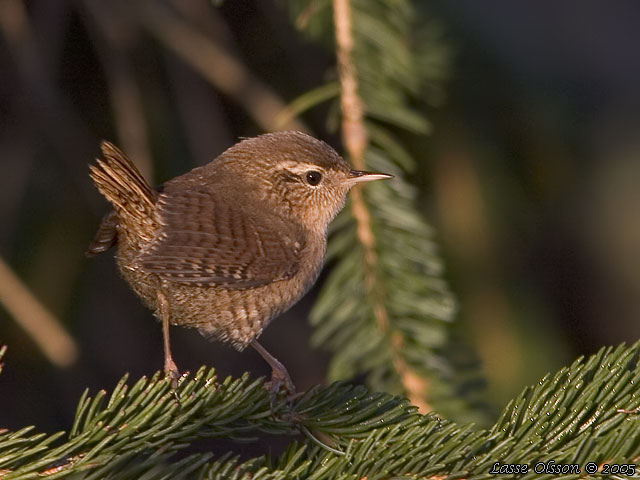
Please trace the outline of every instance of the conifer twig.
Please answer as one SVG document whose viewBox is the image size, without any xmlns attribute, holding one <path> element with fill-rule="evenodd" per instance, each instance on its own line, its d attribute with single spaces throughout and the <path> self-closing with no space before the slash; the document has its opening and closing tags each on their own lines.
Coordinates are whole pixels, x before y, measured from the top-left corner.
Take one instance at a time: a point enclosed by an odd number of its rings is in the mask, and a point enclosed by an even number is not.
<svg viewBox="0 0 640 480">
<path fill-rule="evenodd" d="M 364 154 L 368 144 L 368 136 L 364 121 L 364 106 L 358 92 L 357 72 L 352 57 L 354 43 L 352 31 L 351 10 L 349 0 L 333 0 L 333 7 L 339 79 L 341 87 L 342 132 L 344 145 L 355 168 L 359 170 L 365 170 Z M 375 246 L 375 239 L 371 224 L 371 217 L 360 188 L 355 188 L 351 194 L 352 212 L 357 224 L 357 235 L 363 249 L 365 271 L 364 275 L 365 287 L 373 304 L 373 310 L 378 328 L 385 334 L 389 334 L 389 315 L 384 302 L 384 296 L 377 273 L 377 265 L 378 261 Z M 398 374 L 410 400 L 424 414 L 432 409 L 425 400 L 425 392 L 427 388 L 427 380 L 412 371 L 399 353 L 403 347 L 403 337 L 398 331 L 391 334 L 391 347 L 394 367 Z"/>
<path fill-rule="evenodd" d="M 241 105 L 259 126 L 266 131 L 275 131 L 279 127 L 275 120 L 282 111 L 287 109 L 286 105 L 271 89 L 252 74 L 247 67 L 224 48 L 206 35 L 194 29 L 191 25 L 172 14 L 165 8 L 155 3 L 143 1 L 140 5 L 140 22 L 157 40 L 200 73 L 207 81 Z M 283 128 L 306 131 L 306 126 L 299 120 L 292 118 Z"/>
<path fill-rule="evenodd" d="M 582 358 L 526 388 L 508 404 L 493 427 L 488 430 L 452 422 L 433 414 L 421 415 L 403 398 L 340 382 L 312 389 L 290 402 L 284 399 L 273 400 L 263 386 L 263 380 L 252 380 L 246 375 L 217 382 L 214 370 L 203 367 L 193 375 L 185 375 L 174 393 L 162 373 L 130 383 L 126 375 L 109 394 L 103 390 L 90 397 L 87 390 L 79 400 L 73 425 L 69 433 L 43 434 L 28 427 L 15 431 L 0 428 L 0 477 L 4 480 L 55 478 L 175 480 L 218 478 L 281 480 L 290 478 L 328 480 L 339 478 L 465 478 L 471 480 L 512 477 L 504 468 L 519 464 L 529 470 L 517 476 L 522 479 L 581 478 L 605 478 L 595 471 L 605 463 L 622 474 L 618 478 L 634 477 L 640 452 L 640 416 L 620 412 L 637 409 L 637 385 L 640 380 L 640 341 L 632 346 L 606 347 L 588 358 Z M 293 437 L 301 430 L 314 433 L 305 440 L 291 443 L 279 457 L 261 456 L 241 461 L 235 452 L 219 456 L 213 451 L 184 456 L 184 449 L 207 437 L 251 441 L 258 435 Z"/>
<path fill-rule="evenodd" d="M 133 36 L 132 32 L 128 31 L 129 27 L 119 15 L 109 9 L 109 3 L 92 0 L 85 0 L 84 3 L 91 14 L 91 22 L 87 21 L 88 31 L 92 33 L 95 47 L 104 67 L 112 110 L 114 115 L 116 129 L 123 148 L 131 158 L 135 159 L 137 166 L 145 178 L 153 178 L 153 165 L 140 86 L 137 81 L 127 52 L 129 39 Z"/>
</svg>

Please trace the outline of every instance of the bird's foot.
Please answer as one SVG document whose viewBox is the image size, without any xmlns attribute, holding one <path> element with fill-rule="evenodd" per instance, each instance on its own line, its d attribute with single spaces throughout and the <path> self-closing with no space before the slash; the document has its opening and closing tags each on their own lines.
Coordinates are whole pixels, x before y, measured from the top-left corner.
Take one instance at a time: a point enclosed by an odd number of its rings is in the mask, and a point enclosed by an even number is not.
<svg viewBox="0 0 640 480">
<path fill-rule="evenodd" d="M 165 361 L 164 370 L 166 377 L 171 380 L 171 387 L 174 392 L 177 390 L 178 384 L 178 380 L 180 379 L 181 375 L 180 371 L 175 363 L 172 358 L 166 358 Z"/>
<path fill-rule="evenodd" d="M 278 395 L 283 388 L 288 398 L 293 395 L 296 395 L 296 389 L 286 369 L 282 365 L 282 368 L 273 368 L 272 371 L 271 380 L 265 384 L 265 388 L 271 392 L 274 397 Z"/>
<path fill-rule="evenodd" d="M 274 413 L 278 410 L 278 416 L 287 421 L 294 422 L 292 407 L 293 401 L 303 395 L 305 392 L 297 392 L 293 383 L 286 369 L 284 367 L 280 369 L 273 368 L 270 381 L 264 383 L 264 388 L 271 393 L 271 408 Z M 277 405 L 283 406 L 282 401 L 284 401 L 284 411 L 277 407 Z"/>
<path fill-rule="evenodd" d="M 279 361 L 255 340 L 252 340 L 251 345 L 264 359 L 272 368 L 271 380 L 265 383 L 264 388 L 271 392 L 272 396 L 272 406 L 275 404 L 275 400 L 279 397 L 284 389 L 285 399 L 288 404 L 300 395 L 295 393 L 297 392 L 285 366 Z"/>
</svg>

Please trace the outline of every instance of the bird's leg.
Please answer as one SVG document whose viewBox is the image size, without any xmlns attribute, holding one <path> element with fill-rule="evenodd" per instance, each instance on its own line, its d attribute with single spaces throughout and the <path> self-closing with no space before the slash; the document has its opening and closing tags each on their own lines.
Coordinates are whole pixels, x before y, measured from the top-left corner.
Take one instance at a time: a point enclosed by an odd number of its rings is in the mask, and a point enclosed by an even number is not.
<svg viewBox="0 0 640 480">
<path fill-rule="evenodd" d="M 277 393 L 282 385 L 283 385 L 290 395 L 295 394 L 295 387 L 284 365 L 273 356 L 261 345 L 256 340 L 252 340 L 251 345 L 264 359 L 272 368 L 272 373 L 270 387 L 273 393 Z"/>
<path fill-rule="evenodd" d="M 162 292 L 157 292 L 157 302 L 161 318 L 162 324 L 164 351 L 164 369 L 165 375 L 171 379 L 171 383 L 173 390 L 177 390 L 178 380 L 180 377 L 180 373 L 174 361 L 171 353 L 169 331 L 169 303 L 166 297 Z"/>
</svg>

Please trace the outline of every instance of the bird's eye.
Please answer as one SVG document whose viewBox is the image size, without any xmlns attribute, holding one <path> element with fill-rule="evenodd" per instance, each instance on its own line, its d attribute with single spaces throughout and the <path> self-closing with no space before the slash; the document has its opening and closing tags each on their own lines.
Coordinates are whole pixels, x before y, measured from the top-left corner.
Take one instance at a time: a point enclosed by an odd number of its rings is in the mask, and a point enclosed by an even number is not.
<svg viewBox="0 0 640 480">
<path fill-rule="evenodd" d="M 312 171 L 307 171 L 305 174 L 305 178 L 308 184 L 312 186 L 316 186 L 320 183 L 322 179 L 322 175 L 320 172 L 311 170 Z"/>
</svg>

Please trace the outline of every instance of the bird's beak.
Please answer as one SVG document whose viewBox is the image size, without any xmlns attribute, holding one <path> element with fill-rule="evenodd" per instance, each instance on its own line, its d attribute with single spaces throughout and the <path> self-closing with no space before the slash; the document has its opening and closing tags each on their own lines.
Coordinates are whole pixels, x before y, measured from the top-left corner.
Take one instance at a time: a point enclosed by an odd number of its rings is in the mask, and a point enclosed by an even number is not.
<svg viewBox="0 0 640 480">
<path fill-rule="evenodd" d="M 353 184 L 372 181 L 376 180 L 393 178 L 393 175 L 383 173 L 371 172 L 355 170 L 351 170 L 348 175 L 347 182 Z"/>
</svg>

